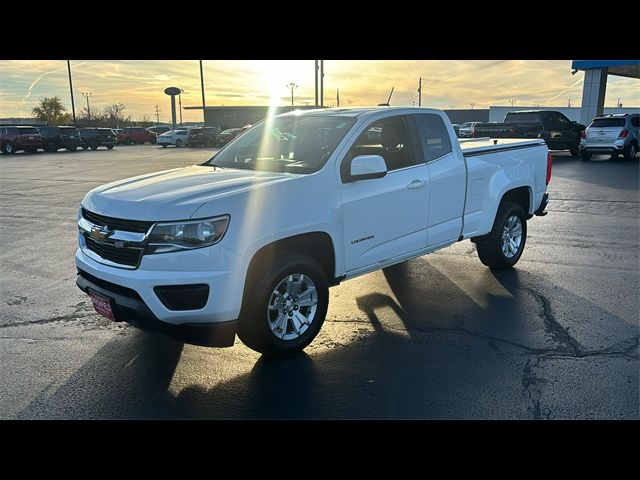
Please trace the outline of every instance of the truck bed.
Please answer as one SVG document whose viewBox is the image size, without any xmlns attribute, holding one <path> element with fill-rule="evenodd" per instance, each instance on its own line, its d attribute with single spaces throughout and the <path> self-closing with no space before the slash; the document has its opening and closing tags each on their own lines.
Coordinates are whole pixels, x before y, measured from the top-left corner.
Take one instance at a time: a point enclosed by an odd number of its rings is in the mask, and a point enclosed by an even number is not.
<svg viewBox="0 0 640 480">
<path fill-rule="evenodd" d="M 500 151 L 527 148 L 546 144 L 543 139 L 523 139 L 507 138 L 493 139 L 485 136 L 485 138 L 465 139 L 460 139 L 459 142 L 464 155 L 469 156 L 481 155 Z"/>
</svg>

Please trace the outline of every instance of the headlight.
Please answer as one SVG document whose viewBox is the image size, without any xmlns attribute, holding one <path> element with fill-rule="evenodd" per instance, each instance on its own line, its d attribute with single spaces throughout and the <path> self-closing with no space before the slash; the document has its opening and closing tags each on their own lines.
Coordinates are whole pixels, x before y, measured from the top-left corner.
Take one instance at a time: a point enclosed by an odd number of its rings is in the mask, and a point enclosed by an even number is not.
<svg viewBox="0 0 640 480">
<path fill-rule="evenodd" d="M 226 232 L 229 222 L 229 216 L 222 216 L 209 219 L 205 219 L 193 221 L 163 223 L 159 223 L 154 226 L 149 236 L 147 249 L 146 253 L 153 254 L 179 251 L 210 246 L 220 241 Z"/>
</svg>

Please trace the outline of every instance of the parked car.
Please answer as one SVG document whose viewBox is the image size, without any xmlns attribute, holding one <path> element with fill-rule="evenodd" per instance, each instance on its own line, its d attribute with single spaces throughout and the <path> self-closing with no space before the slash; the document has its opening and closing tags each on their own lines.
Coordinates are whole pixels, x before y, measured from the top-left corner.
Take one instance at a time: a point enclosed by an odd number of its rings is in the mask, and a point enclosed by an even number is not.
<svg viewBox="0 0 640 480">
<path fill-rule="evenodd" d="M 558 111 L 546 110 L 532 110 L 526 111 L 508 112 L 503 123 L 481 123 L 474 126 L 474 137 L 511 138 L 542 138 L 547 144 L 550 150 L 569 150 L 573 156 L 579 155 L 580 134 L 586 127 L 578 122 L 569 120 L 565 115 Z"/>
<path fill-rule="evenodd" d="M 474 136 L 474 132 L 475 126 L 483 122 L 467 122 L 460 125 L 458 134 L 460 138 L 470 138 Z"/>
<path fill-rule="evenodd" d="M 100 146 L 104 146 L 111 150 L 117 143 L 117 135 L 110 128 L 81 128 L 79 131 L 81 145 L 83 149 L 91 148 L 93 150 L 97 150 Z"/>
<path fill-rule="evenodd" d="M 193 127 L 188 132 L 188 146 L 209 146 L 207 147 L 215 146 L 218 134 L 220 133 L 220 129 L 213 127 Z"/>
<path fill-rule="evenodd" d="M 147 130 L 157 135 L 158 136 L 161 134 L 171 130 L 171 126 L 155 126 L 151 127 L 148 127 Z"/>
<path fill-rule="evenodd" d="M 157 137 L 157 144 L 165 148 L 169 145 L 173 145 L 177 147 L 186 146 L 188 141 L 188 131 L 183 129 L 181 130 L 173 130 L 166 132 L 162 134 Z"/>
<path fill-rule="evenodd" d="M 228 143 L 242 133 L 247 130 L 251 126 L 246 126 L 241 128 L 233 128 L 225 130 L 218 134 L 216 138 L 216 146 L 222 147 Z"/>
<path fill-rule="evenodd" d="M 143 144 L 147 142 L 154 145 L 157 141 L 157 137 L 155 133 L 151 132 L 146 129 L 142 127 L 128 127 L 123 129 L 119 134 L 118 132 L 117 141 L 120 144 Z"/>
<path fill-rule="evenodd" d="M 461 126 L 460 124 L 452 124 L 452 126 L 455 132 L 457 137 L 461 137 L 460 136 L 459 130 Z"/>
<path fill-rule="evenodd" d="M 319 332 L 327 313 L 331 285 L 438 250 L 468 238 L 474 242 L 481 262 L 494 269 L 512 268 L 519 260 L 527 242 L 527 222 L 546 213 L 552 159 L 542 139 L 459 142 L 443 110 L 403 107 L 290 112 L 269 119 L 243 133 L 204 164 L 143 175 L 94 188 L 82 200 L 78 214 L 77 286 L 90 295 L 95 309 L 105 317 L 173 335 L 188 343 L 223 347 L 233 346 L 236 333 L 247 346 L 268 356 L 282 356 L 305 349 Z"/>
<path fill-rule="evenodd" d="M 42 138 L 42 144 L 45 151 L 51 152 L 55 152 L 61 148 L 63 148 L 69 151 L 74 151 L 81 145 L 80 136 L 77 128 L 72 126 L 48 126 L 44 127 L 38 127 L 38 130 Z"/>
<path fill-rule="evenodd" d="M 580 140 L 580 155 L 583 160 L 589 160 L 593 154 L 610 154 L 616 158 L 620 153 L 628 160 L 635 158 L 639 150 L 640 128 L 640 114 L 625 114 L 607 115 L 595 118 L 586 129 L 582 132 Z"/>
<path fill-rule="evenodd" d="M 7 127 L 0 127 L 0 150 L 6 154 L 12 154 L 18 151 L 23 150 L 34 154 L 38 149 L 42 147 L 42 142 L 41 135 L 35 127 L 25 126 L 9 126 Z"/>
</svg>

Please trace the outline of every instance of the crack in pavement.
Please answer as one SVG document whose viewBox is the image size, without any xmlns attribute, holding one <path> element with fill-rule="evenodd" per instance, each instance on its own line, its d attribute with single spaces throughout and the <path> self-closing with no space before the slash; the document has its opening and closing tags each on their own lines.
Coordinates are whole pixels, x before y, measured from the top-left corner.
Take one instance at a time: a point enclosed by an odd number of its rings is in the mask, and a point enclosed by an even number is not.
<svg viewBox="0 0 640 480">
<path fill-rule="evenodd" d="M 0 329 L 26 326 L 35 325 L 42 325 L 57 322 L 70 322 L 79 320 L 86 317 L 97 316 L 97 313 L 90 313 L 82 315 L 80 314 L 75 313 L 66 315 L 50 318 L 31 321 L 26 321 L 0 325 Z"/>
</svg>

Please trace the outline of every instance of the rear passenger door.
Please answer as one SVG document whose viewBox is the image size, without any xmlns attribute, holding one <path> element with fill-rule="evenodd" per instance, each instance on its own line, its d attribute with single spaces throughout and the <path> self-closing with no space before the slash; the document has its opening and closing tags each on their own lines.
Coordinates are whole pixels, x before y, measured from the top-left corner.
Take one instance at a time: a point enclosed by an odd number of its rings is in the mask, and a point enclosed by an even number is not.
<svg viewBox="0 0 640 480">
<path fill-rule="evenodd" d="M 430 184 L 429 193 L 428 247 L 455 242 L 461 233 L 466 187 L 466 171 L 464 159 L 453 151 L 450 136 L 443 119 L 439 115 L 433 114 L 418 114 L 413 116 L 420 137 L 423 157 L 429 172 Z"/>
<path fill-rule="evenodd" d="M 394 116 L 370 123 L 358 137 L 341 163 L 344 246 L 346 270 L 349 272 L 370 267 L 396 257 L 425 249 L 427 244 L 427 232 L 429 188 L 427 166 L 418 151 L 417 139 L 405 116 Z M 387 174 L 381 178 L 352 181 L 348 178 L 352 159 L 359 155 L 382 155 L 387 166 Z"/>
</svg>

